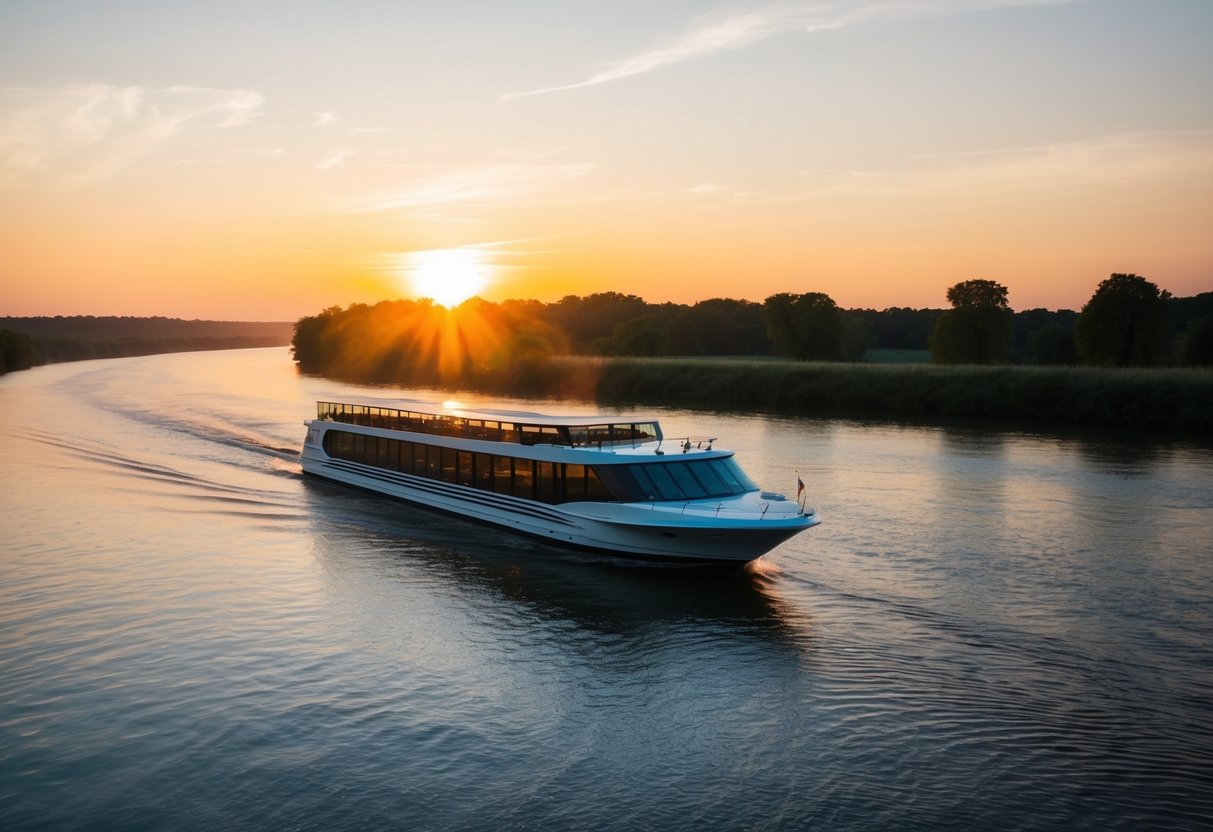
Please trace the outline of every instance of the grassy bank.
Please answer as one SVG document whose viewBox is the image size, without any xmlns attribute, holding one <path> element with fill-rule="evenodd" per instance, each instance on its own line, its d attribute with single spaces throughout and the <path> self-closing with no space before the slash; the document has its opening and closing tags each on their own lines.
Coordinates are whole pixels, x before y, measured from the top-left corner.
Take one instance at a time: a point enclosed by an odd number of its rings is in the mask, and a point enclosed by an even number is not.
<svg viewBox="0 0 1213 832">
<path fill-rule="evenodd" d="M 694 359 L 587 358 L 569 357 L 552 361 L 543 372 L 527 373 L 525 385 L 484 376 L 465 386 L 488 392 L 573 398 L 616 404 L 654 404 L 718 409 L 761 410 L 824 416 L 862 416 L 894 419 L 971 418 L 1030 423 L 1049 422 L 1122 427 L 1205 431 L 1213 429 L 1213 371 L 1190 369 L 1143 369 L 1123 370 L 1079 367 L 878 365 Z"/>
<path fill-rule="evenodd" d="M 786 362 L 720 363 L 701 361 L 615 359 L 597 365 L 596 398 L 602 401 L 652 403 L 721 408 L 767 409 L 818 415 L 861 415 L 894 418 L 955 417 L 1169 429 L 1213 430 L 1213 371 L 1185 369 L 1122 370 L 1070 367 L 807 364 Z"/>
</svg>

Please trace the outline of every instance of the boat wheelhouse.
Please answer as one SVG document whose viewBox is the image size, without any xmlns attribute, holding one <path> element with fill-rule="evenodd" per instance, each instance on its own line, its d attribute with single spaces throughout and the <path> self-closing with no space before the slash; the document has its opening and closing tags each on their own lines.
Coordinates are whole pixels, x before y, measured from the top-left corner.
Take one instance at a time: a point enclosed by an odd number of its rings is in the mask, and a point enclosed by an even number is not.
<svg viewBox="0 0 1213 832">
<path fill-rule="evenodd" d="M 560 545 L 634 558 L 739 564 L 758 558 L 788 538 L 819 523 L 816 513 L 781 495 L 760 491 L 727 450 L 716 448 L 712 437 L 681 437 L 669 447 L 655 419 L 596 416 L 563 417 L 509 410 L 464 410 L 421 401 L 359 398 L 317 402 L 317 418 L 309 422 L 301 459 L 304 472 L 500 526 Z"/>
</svg>

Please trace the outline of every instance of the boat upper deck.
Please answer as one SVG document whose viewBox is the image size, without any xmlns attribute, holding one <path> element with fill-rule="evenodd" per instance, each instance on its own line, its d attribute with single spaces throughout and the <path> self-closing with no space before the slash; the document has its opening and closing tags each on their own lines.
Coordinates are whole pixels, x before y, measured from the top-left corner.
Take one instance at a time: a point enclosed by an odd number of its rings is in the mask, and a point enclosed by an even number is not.
<svg viewBox="0 0 1213 832">
<path fill-rule="evenodd" d="M 593 448 L 636 447 L 649 443 L 658 443 L 664 438 L 657 420 L 636 420 L 607 416 L 553 416 L 531 412 L 490 409 L 470 410 L 417 400 L 391 400 L 367 398 L 352 398 L 341 402 L 317 401 L 317 419 L 400 431 L 528 445 L 546 444 Z"/>
</svg>

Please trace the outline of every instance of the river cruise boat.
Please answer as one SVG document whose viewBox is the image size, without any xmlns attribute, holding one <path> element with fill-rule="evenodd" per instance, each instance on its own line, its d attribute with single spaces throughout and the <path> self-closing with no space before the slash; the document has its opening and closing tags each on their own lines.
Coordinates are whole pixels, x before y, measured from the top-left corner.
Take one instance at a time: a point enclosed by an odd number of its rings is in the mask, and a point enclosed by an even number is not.
<svg viewBox="0 0 1213 832">
<path fill-rule="evenodd" d="M 302 455 L 303 472 L 492 524 L 564 546 L 631 558 L 740 565 L 758 558 L 792 536 L 821 522 L 814 511 L 783 495 L 762 491 L 737 464 L 732 451 L 716 448 L 711 437 L 682 437 L 667 443 L 657 420 L 608 416 L 563 417 L 504 410 L 467 410 L 419 401 L 353 398 L 317 403 L 317 419 L 309 420 Z"/>
</svg>

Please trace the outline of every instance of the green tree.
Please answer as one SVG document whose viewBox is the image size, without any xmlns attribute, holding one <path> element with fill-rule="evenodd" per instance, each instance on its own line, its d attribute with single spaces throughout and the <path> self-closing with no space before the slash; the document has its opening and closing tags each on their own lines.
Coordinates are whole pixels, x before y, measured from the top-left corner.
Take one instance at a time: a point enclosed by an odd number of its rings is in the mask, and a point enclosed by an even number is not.
<svg viewBox="0 0 1213 832">
<path fill-rule="evenodd" d="M 699 323 L 689 310 L 685 310 L 674 317 L 666 328 L 664 342 L 666 354 L 683 356 L 700 355 L 704 353 L 703 337 L 699 327 Z"/>
<path fill-rule="evenodd" d="M 1213 318 L 1203 318 L 1191 322 L 1188 327 L 1185 340 L 1184 355 L 1184 363 L 1189 365 L 1202 366 L 1213 366 Z"/>
<path fill-rule="evenodd" d="M 653 315 L 643 315 L 618 324 L 609 338 L 597 339 L 592 345 L 595 352 L 606 355 L 647 356 L 656 356 L 661 354 L 665 340 L 665 334 Z"/>
<path fill-rule="evenodd" d="M 947 298 L 953 308 L 941 314 L 929 339 L 932 361 L 946 364 L 989 364 L 1004 363 L 1008 360 L 1012 339 L 1014 315 L 1008 304 L 1006 287 L 994 281 L 981 279 L 974 279 L 955 284 L 947 290 Z"/>
<path fill-rule="evenodd" d="M 332 353 L 331 335 L 327 332 L 331 322 L 340 317 L 344 311 L 338 306 L 331 306 L 317 315 L 303 317 L 296 322 L 291 344 L 292 354 L 300 369 L 307 373 L 320 373 L 327 369 Z"/>
<path fill-rule="evenodd" d="M 769 335 L 776 353 L 801 360 L 838 360 L 842 354 L 844 326 L 842 312 L 831 298 L 823 293 L 814 292 L 798 295 L 782 293 L 768 297 L 764 303 L 764 311 Z"/>
<path fill-rule="evenodd" d="M 697 302 L 686 313 L 694 321 L 705 354 L 716 355 L 757 355 L 770 353 L 770 342 L 767 334 L 762 305 L 754 302 L 719 298 L 715 298 Z"/>
<path fill-rule="evenodd" d="M 1169 293 L 1140 276 L 1131 274 L 1114 274 L 1101 283 L 1082 310 L 1076 325 L 1076 344 L 1083 363 L 1100 366 L 1153 366 L 1163 363 L 1167 355 L 1171 334 L 1171 324 L 1168 308 Z"/>
<path fill-rule="evenodd" d="M 600 339 L 610 339 L 617 325 L 650 312 L 649 305 L 640 297 L 613 292 L 591 294 L 584 298 L 570 295 L 549 306 L 545 316 L 548 322 L 566 334 L 573 352 L 581 354 L 591 352 L 591 345 Z"/>
<path fill-rule="evenodd" d="M 1028 343 L 1034 363 L 1042 365 L 1073 365 L 1078 363 L 1078 354 L 1075 346 L 1074 328 L 1052 323 L 1028 334 Z"/>
<path fill-rule="evenodd" d="M 39 345 L 34 338 L 28 335 L 7 330 L 0 330 L 0 374 L 13 371 L 28 369 L 33 366 L 43 363 L 44 359 Z"/>
<path fill-rule="evenodd" d="M 875 348 L 877 340 L 867 323 L 861 318 L 845 314 L 842 341 L 842 356 L 844 360 L 852 362 L 862 362 L 868 350 Z"/>
</svg>

